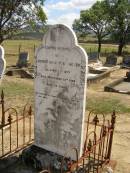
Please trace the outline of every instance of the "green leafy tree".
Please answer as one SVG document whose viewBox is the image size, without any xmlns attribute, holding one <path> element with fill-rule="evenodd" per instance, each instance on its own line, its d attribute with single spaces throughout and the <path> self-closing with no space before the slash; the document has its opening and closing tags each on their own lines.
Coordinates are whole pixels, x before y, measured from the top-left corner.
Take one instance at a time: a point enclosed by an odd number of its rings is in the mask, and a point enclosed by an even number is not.
<svg viewBox="0 0 130 173">
<path fill-rule="evenodd" d="M 109 33 L 109 16 L 107 12 L 106 3 L 103 1 L 97 1 L 90 9 L 83 11 L 80 12 L 80 19 L 74 23 L 74 28 L 76 24 L 78 21 L 77 29 L 81 30 L 79 31 L 85 33 L 90 32 L 90 31 L 96 35 L 98 42 L 98 57 L 100 57 L 101 47 L 102 42 L 103 38 L 107 36 Z"/>
<path fill-rule="evenodd" d="M 118 55 L 121 55 L 122 53 L 123 48 L 126 44 L 128 40 L 128 36 L 130 29 L 130 1 L 128 0 L 106 0 L 107 6 L 108 7 L 107 10 L 111 19 L 111 24 L 110 22 L 111 28 L 112 39 L 113 37 L 115 41 L 118 42 L 119 45 L 118 50 Z"/>
<path fill-rule="evenodd" d="M 34 25 L 41 22 L 41 23 L 45 24 L 46 20 L 47 19 L 42 7 L 44 4 L 44 0 L 0 0 L 0 43 L 1 43 L 6 39 L 11 37 L 21 29 L 19 28 L 21 28 L 28 25 Z"/>
<path fill-rule="evenodd" d="M 85 37 L 88 33 L 89 32 L 85 30 L 87 29 L 83 27 L 80 19 L 75 19 L 72 26 L 75 32 L 78 37 Z"/>
</svg>

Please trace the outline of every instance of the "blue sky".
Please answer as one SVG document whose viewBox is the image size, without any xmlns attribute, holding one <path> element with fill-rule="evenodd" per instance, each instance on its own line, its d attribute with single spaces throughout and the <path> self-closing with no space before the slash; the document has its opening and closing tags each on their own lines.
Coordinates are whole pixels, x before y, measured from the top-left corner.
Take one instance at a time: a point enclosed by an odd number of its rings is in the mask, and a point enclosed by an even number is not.
<svg viewBox="0 0 130 173">
<path fill-rule="evenodd" d="M 46 0 L 44 4 L 44 9 L 47 15 L 48 19 L 48 24 L 55 24 L 60 23 L 65 24 L 71 26 L 72 26 L 74 19 L 79 18 L 80 14 L 80 11 L 86 9 L 90 8 L 97 0 Z"/>
</svg>

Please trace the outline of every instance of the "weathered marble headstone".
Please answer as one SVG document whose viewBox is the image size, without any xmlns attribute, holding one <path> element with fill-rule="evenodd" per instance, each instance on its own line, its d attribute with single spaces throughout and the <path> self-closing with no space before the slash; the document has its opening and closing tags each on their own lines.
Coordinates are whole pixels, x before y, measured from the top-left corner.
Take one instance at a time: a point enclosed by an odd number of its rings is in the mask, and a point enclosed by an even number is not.
<svg viewBox="0 0 130 173">
<path fill-rule="evenodd" d="M 111 54 L 107 56 L 106 59 L 105 66 L 113 66 L 117 65 L 117 56 L 113 54 Z"/>
<path fill-rule="evenodd" d="M 6 62 L 4 58 L 4 49 L 0 44 L 0 82 L 4 74 L 6 66 Z"/>
<path fill-rule="evenodd" d="M 88 54 L 88 63 L 95 62 L 99 61 L 98 60 L 98 52 L 92 52 Z"/>
<path fill-rule="evenodd" d="M 126 66 L 130 67 L 130 57 L 129 56 L 125 56 L 123 59 L 123 65 Z"/>
<path fill-rule="evenodd" d="M 84 125 L 85 109 L 86 101 L 85 103 L 86 93 L 86 80 L 87 68 L 88 64 L 87 60 L 87 56 L 84 50 L 77 44 L 77 40 L 75 35 L 71 29 L 66 26 L 62 25 L 54 25 L 45 35 L 43 39 L 43 43 L 41 47 L 37 49 L 36 56 L 36 68 L 35 91 L 35 100 L 36 104 L 35 109 L 35 145 L 47 150 L 54 152 L 58 154 L 63 155 L 70 149 L 76 147 L 79 152 L 80 157 L 82 152 L 83 146 L 83 137 Z M 70 150 L 68 154 L 71 158 L 75 159 L 75 154 L 73 150 Z"/>
<path fill-rule="evenodd" d="M 21 68 L 22 67 L 27 67 L 28 65 L 29 57 L 29 53 L 27 52 L 21 52 L 19 55 L 19 60 L 18 58 L 17 66 Z"/>
</svg>

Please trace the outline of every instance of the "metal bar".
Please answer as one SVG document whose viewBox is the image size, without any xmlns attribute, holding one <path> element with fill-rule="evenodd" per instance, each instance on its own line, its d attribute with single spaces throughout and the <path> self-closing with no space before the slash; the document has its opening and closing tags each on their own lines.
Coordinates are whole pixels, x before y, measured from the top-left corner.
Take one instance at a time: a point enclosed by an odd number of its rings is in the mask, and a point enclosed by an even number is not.
<svg viewBox="0 0 130 173">
<path fill-rule="evenodd" d="M 102 149 L 101 160 L 103 163 L 104 159 L 104 149 L 105 143 L 105 139 L 104 137 L 102 141 L 103 142 Z"/>
<path fill-rule="evenodd" d="M 16 123 L 17 135 L 17 147 L 18 149 L 19 141 L 18 143 L 19 139 L 18 128 L 19 127 L 18 124 L 18 115 L 16 115 Z"/>
<path fill-rule="evenodd" d="M 2 110 L 2 125 L 5 125 L 5 113 L 4 108 L 5 110 L 4 105 L 4 94 L 3 89 L 1 93 L 1 98 Z"/>
<path fill-rule="evenodd" d="M 12 123 L 11 125 L 12 119 L 10 112 L 8 118 L 9 125 L 9 129 L 10 141 L 10 151 L 11 153 L 12 143 L 12 137 L 11 139 L 12 135 L 11 136 L 12 126 L 11 128 Z"/>
<path fill-rule="evenodd" d="M 33 140 L 34 141 L 33 138 L 30 142 L 29 144 L 28 142 L 23 145 L 19 145 L 19 147 L 12 150 L 12 152 L 9 151 L 4 154 L 1 156 L 0 157 L 0 158 L 4 158 L 5 157 L 13 154 L 14 153 L 18 152 L 22 150 L 28 146 L 32 145 Z"/>
<path fill-rule="evenodd" d="M 32 110 L 31 106 L 30 106 L 28 114 L 29 114 L 29 141 L 31 141 L 31 122 L 32 124 L 31 118 L 32 114 Z"/>
<path fill-rule="evenodd" d="M 11 152 L 12 142 L 12 138 L 11 137 L 12 137 L 11 133 L 12 129 L 11 124 L 10 122 L 10 152 Z"/>
<path fill-rule="evenodd" d="M 105 136 L 107 136 L 106 143 L 106 149 L 105 154 L 105 158 L 107 158 L 108 148 L 109 144 L 109 140 L 110 136 L 109 133 Z"/>
<path fill-rule="evenodd" d="M 23 111 L 23 146 L 25 143 L 25 113 L 24 115 L 25 111 Z"/>
<path fill-rule="evenodd" d="M 110 140 L 109 142 L 108 153 L 107 157 L 110 161 L 112 147 L 113 137 L 115 125 L 116 118 L 115 111 L 113 111 L 113 113 L 111 117 L 111 128 L 112 130 L 110 134 Z"/>
<path fill-rule="evenodd" d="M 2 155 L 4 155 L 4 140 L 3 129 L 4 131 L 3 127 L 3 125 L 1 129 L 2 135 Z"/>
<path fill-rule="evenodd" d="M 19 120 L 18 121 L 19 121 L 24 119 L 23 118 L 23 117 L 17 119 Z M 13 119 L 12 124 L 16 122 L 18 122 L 16 121 L 18 120 L 14 120 Z M 6 123 L 4 126 L 5 127 L 9 125 L 9 123 Z M 28 116 L 30 115 L 26 115 L 25 117 L 24 115 L 24 118 L 30 117 Z M 2 127 L 2 126 L 0 126 L 0 130 Z"/>
</svg>

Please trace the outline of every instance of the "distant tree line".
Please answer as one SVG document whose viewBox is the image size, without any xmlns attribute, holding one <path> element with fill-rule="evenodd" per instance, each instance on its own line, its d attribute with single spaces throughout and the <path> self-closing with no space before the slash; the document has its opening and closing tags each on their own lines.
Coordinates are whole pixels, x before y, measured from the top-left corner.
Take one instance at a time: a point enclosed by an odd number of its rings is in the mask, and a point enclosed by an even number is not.
<svg viewBox="0 0 130 173">
<path fill-rule="evenodd" d="M 80 12 L 80 19 L 75 19 L 74 23 L 73 24 L 73 28 L 78 35 L 86 36 L 89 33 L 94 33 L 98 41 L 98 57 L 100 57 L 101 47 L 103 39 L 107 36 L 109 36 L 115 41 L 118 43 L 118 56 L 122 55 L 123 47 L 127 44 L 130 39 L 130 4 L 129 0 L 101 0 L 103 1 L 98 1 L 89 9 Z"/>
</svg>

